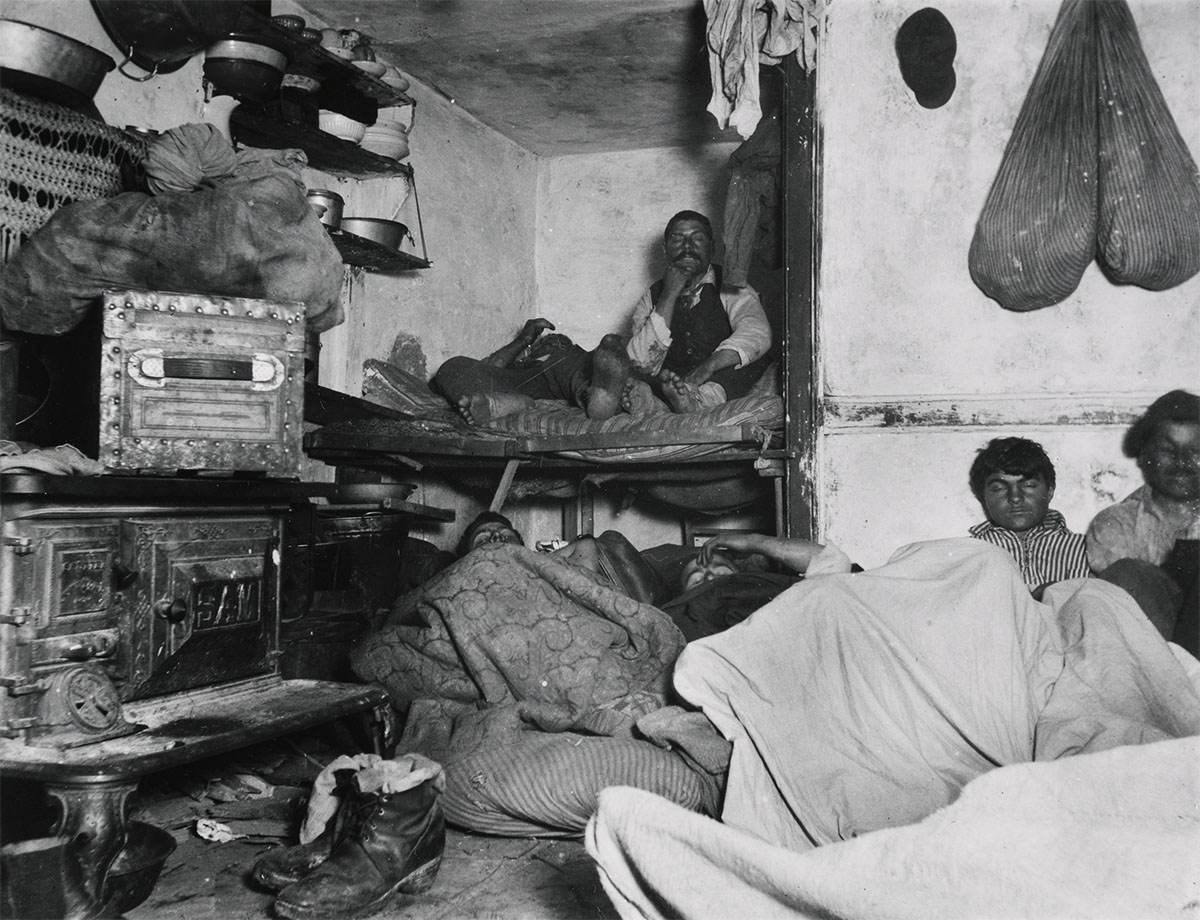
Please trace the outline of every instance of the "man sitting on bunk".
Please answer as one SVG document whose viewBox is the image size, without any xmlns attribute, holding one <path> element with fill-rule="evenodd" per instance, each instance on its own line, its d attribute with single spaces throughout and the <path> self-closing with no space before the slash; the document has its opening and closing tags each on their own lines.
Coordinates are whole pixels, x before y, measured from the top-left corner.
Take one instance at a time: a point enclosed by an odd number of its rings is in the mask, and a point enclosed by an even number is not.
<svg viewBox="0 0 1200 920">
<path fill-rule="evenodd" d="M 688 413 L 747 395 L 770 362 L 771 328 L 756 291 L 749 287 L 733 288 L 722 285 L 722 268 L 711 263 L 715 239 L 709 219 L 696 211 L 683 210 L 670 218 L 663 236 L 667 264 L 663 277 L 652 285 L 635 308 L 627 351 L 635 369 L 621 403 L 634 416 L 662 412 Z"/>
<path fill-rule="evenodd" d="M 561 335 L 539 337 L 554 325 L 544 318 L 530 319 L 512 341 L 483 359 L 455 356 L 441 365 L 432 382 L 470 424 L 483 425 L 531 406 L 536 399 L 561 399 L 584 409 L 589 419 L 606 420 L 621 409 L 638 416 L 667 412 L 688 413 L 746 395 L 770 363 L 771 329 L 756 292 L 751 288 L 723 288 L 720 267 L 711 264 L 714 232 L 708 219 L 695 211 L 682 211 L 670 218 L 663 238 L 668 264 L 663 277 L 650 288 L 634 310 L 632 336 L 626 345 L 617 334 L 606 335 L 591 354 Z"/>
<path fill-rule="evenodd" d="M 1056 581 L 1087 577 L 1091 574 L 1086 557 L 1084 535 L 1070 531 L 1062 514 L 1049 508 L 1055 490 L 1056 478 L 1054 466 L 1040 444 L 1023 437 L 994 438 L 978 452 L 969 472 L 970 489 L 982 506 L 987 519 L 969 530 L 971 536 L 1007 550 L 1018 563 L 1023 579 L 1036 598 L 1040 598 L 1045 586 Z"/>
</svg>

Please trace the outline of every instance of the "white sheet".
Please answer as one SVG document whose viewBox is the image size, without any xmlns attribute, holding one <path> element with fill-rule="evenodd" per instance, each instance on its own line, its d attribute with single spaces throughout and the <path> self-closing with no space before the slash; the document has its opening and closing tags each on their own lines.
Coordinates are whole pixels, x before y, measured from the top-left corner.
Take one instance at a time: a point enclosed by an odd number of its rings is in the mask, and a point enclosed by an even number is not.
<svg viewBox="0 0 1200 920">
<path fill-rule="evenodd" d="M 804 853 L 790 851 L 681 808 L 641 790 L 622 787 L 605 790 L 587 834 L 587 847 L 599 865 L 602 883 L 624 920 L 671 916 L 693 920 L 802 920 L 884 920 L 1105 918 L 1195 917 L 1200 901 L 1200 739 L 1188 738 L 994 770 L 969 784 L 960 800 L 918 824 L 874 833 Z"/>
<path fill-rule="evenodd" d="M 587 839 L 614 901 L 625 916 L 739 917 L 1146 916 L 1197 908 L 1200 846 L 1200 705 L 1192 661 L 1162 640 L 1127 594 L 1105 583 L 1086 578 L 1057 585 L 1042 604 L 1031 599 L 1010 556 L 976 540 L 947 540 L 904 547 L 887 565 L 867 573 L 812 577 L 726 633 L 690 644 L 677 666 L 676 685 L 734 744 L 723 824 L 679 814 L 632 790 L 606 791 Z"/>
</svg>

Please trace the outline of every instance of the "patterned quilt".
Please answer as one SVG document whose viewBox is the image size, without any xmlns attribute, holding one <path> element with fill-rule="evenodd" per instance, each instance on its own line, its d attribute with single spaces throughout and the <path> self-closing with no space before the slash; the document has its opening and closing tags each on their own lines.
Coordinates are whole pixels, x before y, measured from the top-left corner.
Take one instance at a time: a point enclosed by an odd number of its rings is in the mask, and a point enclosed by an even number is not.
<svg viewBox="0 0 1200 920">
<path fill-rule="evenodd" d="M 667 615 L 599 583 L 590 572 L 558 558 L 513 545 L 497 544 L 479 547 L 400 600 L 388 616 L 356 649 L 351 664 L 362 679 L 382 684 L 394 707 L 407 715 L 403 747 L 448 761 L 472 752 L 488 733 L 476 714 L 480 711 L 506 711 L 502 721 L 507 725 L 514 706 L 522 729 L 627 736 L 637 718 L 665 705 L 671 669 L 686 640 Z M 455 738 L 455 722 L 471 723 L 472 728 Z"/>
</svg>

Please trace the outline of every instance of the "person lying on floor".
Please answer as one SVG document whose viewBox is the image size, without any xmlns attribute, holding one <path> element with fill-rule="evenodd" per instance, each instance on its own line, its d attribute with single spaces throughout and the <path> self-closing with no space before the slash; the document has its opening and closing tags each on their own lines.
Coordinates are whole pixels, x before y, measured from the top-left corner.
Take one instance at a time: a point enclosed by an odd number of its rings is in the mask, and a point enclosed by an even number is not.
<svg viewBox="0 0 1200 920">
<path fill-rule="evenodd" d="M 797 538 L 784 538 L 754 533 L 726 531 L 713 536 L 697 550 L 696 556 L 683 567 L 680 579 L 681 594 L 660 604 L 661 609 L 668 613 L 689 641 L 715 634 L 739 623 L 784 591 L 800 582 L 814 560 L 824 548 L 821 544 Z M 852 564 L 852 571 L 862 571 L 861 567 Z"/>
<path fill-rule="evenodd" d="M 636 600 L 656 605 L 674 593 L 628 539 L 618 532 L 609 529 L 598 536 L 581 535 L 549 554 L 562 561 L 579 567 L 595 577 L 599 583 Z M 499 543 L 525 547 L 525 538 L 505 515 L 489 510 L 479 513 L 464 530 L 457 546 L 459 558 L 482 546 Z"/>
<path fill-rule="evenodd" d="M 651 789 L 687 807 L 714 813 L 719 801 L 721 763 L 712 772 L 696 771 L 682 754 L 638 735 L 638 720 L 667 706 L 670 669 L 686 640 L 665 612 L 636 598 L 563 552 L 542 554 L 519 544 L 511 534 L 504 538 L 478 538 L 477 545 L 417 589 L 401 597 L 355 648 L 350 665 L 362 680 L 381 684 L 405 724 L 399 750 L 423 754 L 445 767 L 447 784 L 444 801 L 447 820 L 458 827 L 485 833 L 521 836 L 579 836 L 594 807 L 599 789 L 613 780 Z M 482 531 L 502 531 L 501 522 L 489 521 Z"/>
<path fill-rule="evenodd" d="M 737 532 L 721 533 L 709 539 L 681 569 L 677 587 L 668 583 L 629 541 L 616 531 L 606 531 L 598 537 L 580 536 L 554 552 L 556 557 L 587 570 L 605 585 L 638 600 L 650 603 L 667 613 L 688 641 L 721 631 L 736 624 L 799 580 L 821 545 L 808 541 Z M 497 543 L 525 546 L 525 539 L 505 515 L 484 510 L 466 527 L 458 545 L 459 558 L 480 546 Z"/>
<path fill-rule="evenodd" d="M 466 528 L 463 556 L 398 602 L 352 652 L 352 668 L 361 679 L 382 685 L 405 722 L 399 750 L 428 757 L 446 768 L 445 813 L 452 825 L 484 833 L 524 836 L 579 836 L 594 810 L 599 790 L 615 783 L 648 789 L 690 809 L 716 814 L 728 761 L 728 746 L 701 715 L 671 705 L 670 674 L 687 637 L 663 610 L 632 596 L 619 577 L 580 561 L 573 552 L 540 553 L 526 548 L 505 517 L 487 512 Z M 779 555 L 799 570 L 818 547 L 780 543 Z M 575 540 L 567 549 L 593 545 L 604 564 L 615 566 L 600 538 Z"/>
<path fill-rule="evenodd" d="M 1138 885 L 1138 897 L 1157 896 L 1156 860 L 1169 857 L 1172 911 L 1194 900 L 1195 822 L 1186 813 L 1195 799 L 1195 739 L 1200 732 L 1200 662 L 1160 636 L 1126 592 L 1095 577 L 1057 582 L 1036 602 L 1011 554 L 982 540 L 958 538 L 902 546 L 884 565 L 854 575 L 816 572 L 833 561 L 834 547 L 815 556 L 804 580 L 731 629 L 688 644 L 674 667 L 673 686 L 685 703 L 700 709 L 733 748 L 719 821 L 699 817 L 636 789 L 605 789 L 586 841 L 621 917 L 793 916 L 895 916 L 892 889 L 936 885 L 942 896 L 936 916 L 964 916 L 958 894 L 1000 862 L 1012 867 L 1026 844 L 1035 844 L 1042 859 L 1065 852 L 1048 875 L 1038 860 L 1023 862 L 1023 877 L 992 887 L 988 906 L 965 915 L 1060 916 L 1085 891 L 1090 913 L 1104 914 L 1103 900 L 1084 888 L 1054 899 L 1088 864 L 1085 858 L 1118 823 L 1100 819 L 1149 814 L 1159 837 L 1145 838 L 1149 848 L 1106 847 L 1107 870 L 1086 875 L 1107 894 Z M 1078 770 L 1057 771 L 1062 783 L 1047 786 L 1048 772 L 1025 769 L 1033 763 L 1145 749 L 1145 765 L 1175 744 L 1187 744 L 1160 774 L 1122 770 L 1123 781 L 1079 811 L 1058 808 L 1059 825 L 1044 822 L 1061 798 L 1081 792 Z M 1019 772 L 982 810 L 969 785 L 1012 768 Z M 1025 834 L 998 834 L 998 822 L 1020 807 L 1028 817 Z M 957 801 L 976 803 L 969 832 L 954 834 L 956 813 Z M 908 830 L 933 821 L 918 852 Z M 927 916 L 918 901 L 908 899 L 901 916 Z M 838 878 L 820 871 L 833 864 L 844 853 Z M 947 833 L 954 838 L 950 850 L 937 846 Z M 1030 914 L 1027 903 L 1056 906 Z"/>
</svg>

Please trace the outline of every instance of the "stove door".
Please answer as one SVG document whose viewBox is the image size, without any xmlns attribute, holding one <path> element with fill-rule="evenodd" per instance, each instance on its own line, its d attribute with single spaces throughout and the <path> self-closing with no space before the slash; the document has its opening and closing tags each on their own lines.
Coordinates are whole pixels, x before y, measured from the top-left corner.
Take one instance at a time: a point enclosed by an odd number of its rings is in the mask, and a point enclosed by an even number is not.
<svg viewBox="0 0 1200 920">
<path fill-rule="evenodd" d="M 282 527 L 279 516 L 216 518 L 129 519 L 122 523 L 122 559 L 139 573 L 135 589 L 129 592 L 122 632 L 130 645 L 130 678 L 120 695 L 128 701 L 275 672 L 278 666 L 278 558 Z"/>
</svg>

